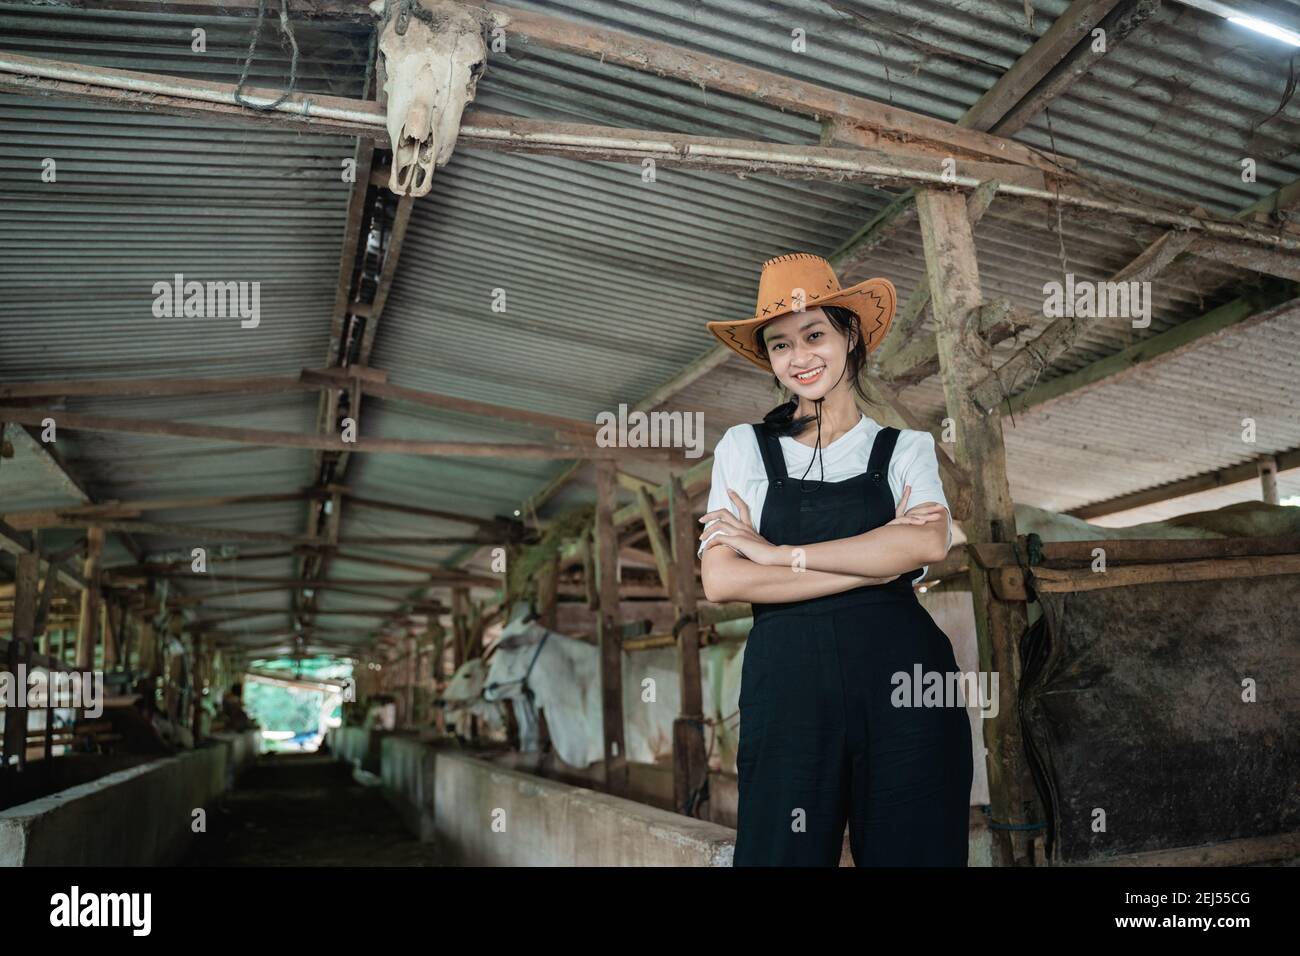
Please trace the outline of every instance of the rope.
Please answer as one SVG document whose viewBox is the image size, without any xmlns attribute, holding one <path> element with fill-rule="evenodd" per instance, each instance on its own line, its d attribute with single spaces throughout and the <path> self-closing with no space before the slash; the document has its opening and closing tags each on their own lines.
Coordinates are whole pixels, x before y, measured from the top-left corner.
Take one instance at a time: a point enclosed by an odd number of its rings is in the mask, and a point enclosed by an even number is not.
<svg viewBox="0 0 1300 956">
<path fill-rule="evenodd" d="M 523 677 L 504 681 L 485 684 L 481 694 L 485 700 L 488 690 L 515 684 L 520 684 L 526 697 L 531 701 L 533 693 L 527 682 L 543 647 L 552 632 L 548 628 L 540 642 L 539 641 Z"/>
<path fill-rule="evenodd" d="M 289 98 L 296 86 L 299 49 L 288 16 L 288 0 L 280 0 L 281 5 L 279 14 L 282 48 L 287 37 L 292 50 L 290 68 L 289 85 L 275 101 L 266 105 L 259 105 L 245 99 L 242 93 L 248 78 L 249 71 L 255 58 L 258 39 L 264 18 L 266 0 L 258 0 L 258 14 L 250 39 L 248 50 L 237 86 L 234 91 L 234 99 L 238 105 L 264 112 L 275 110 Z"/>
</svg>

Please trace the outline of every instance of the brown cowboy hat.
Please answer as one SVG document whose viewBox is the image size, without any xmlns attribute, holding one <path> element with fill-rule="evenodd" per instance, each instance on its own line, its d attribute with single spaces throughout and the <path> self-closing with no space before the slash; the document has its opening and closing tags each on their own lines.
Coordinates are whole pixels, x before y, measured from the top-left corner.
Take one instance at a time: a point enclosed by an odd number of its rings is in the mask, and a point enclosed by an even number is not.
<svg viewBox="0 0 1300 956">
<path fill-rule="evenodd" d="M 767 260 L 762 266 L 755 315 L 746 319 L 710 321 L 706 327 L 724 344 L 768 372 L 773 371 L 770 363 L 758 350 L 758 333 L 765 324 L 790 313 L 826 306 L 843 306 L 857 315 L 867 351 L 874 351 L 887 333 L 896 309 L 896 290 L 887 278 L 873 278 L 842 290 L 829 262 L 822 257 L 806 253 L 791 253 Z"/>
</svg>

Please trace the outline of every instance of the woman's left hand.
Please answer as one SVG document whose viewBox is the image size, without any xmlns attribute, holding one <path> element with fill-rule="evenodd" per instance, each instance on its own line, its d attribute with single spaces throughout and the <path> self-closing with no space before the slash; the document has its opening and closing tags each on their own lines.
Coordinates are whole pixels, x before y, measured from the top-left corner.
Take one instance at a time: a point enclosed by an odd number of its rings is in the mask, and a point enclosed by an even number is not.
<svg viewBox="0 0 1300 956">
<path fill-rule="evenodd" d="M 728 509 L 720 509 L 706 513 L 699 520 L 706 525 L 700 536 L 700 541 L 708 538 L 703 551 L 718 545 L 727 545 L 757 564 L 769 564 L 780 550 L 761 536 L 753 529 L 748 504 L 735 492 L 728 488 L 728 493 L 740 513 L 739 518 Z"/>
<path fill-rule="evenodd" d="M 936 503 L 916 507 L 909 512 L 907 505 L 911 492 L 911 485 L 905 485 L 896 509 L 895 518 L 888 522 L 889 525 L 922 525 L 942 519 L 946 515 L 946 510 L 943 506 Z"/>
</svg>

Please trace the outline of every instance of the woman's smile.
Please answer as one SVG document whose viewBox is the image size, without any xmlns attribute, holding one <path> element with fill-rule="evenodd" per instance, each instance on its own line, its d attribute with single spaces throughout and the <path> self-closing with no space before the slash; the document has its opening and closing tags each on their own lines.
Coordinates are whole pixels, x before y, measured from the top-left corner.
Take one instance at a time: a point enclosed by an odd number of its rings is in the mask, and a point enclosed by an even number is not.
<svg viewBox="0 0 1300 956">
<path fill-rule="evenodd" d="M 826 366 L 823 364 L 812 369 L 795 374 L 794 378 L 802 384 L 810 384 L 818 380 L 824 371 Z"/>
</svg>

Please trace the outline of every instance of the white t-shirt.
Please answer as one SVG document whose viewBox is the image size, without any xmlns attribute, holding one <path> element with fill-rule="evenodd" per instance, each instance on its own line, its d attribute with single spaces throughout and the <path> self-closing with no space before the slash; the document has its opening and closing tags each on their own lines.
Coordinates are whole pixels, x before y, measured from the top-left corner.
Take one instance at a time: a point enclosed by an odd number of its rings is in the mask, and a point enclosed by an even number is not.
<svg viewBox="0 0 1300 956">
<path fill-rule="evenodd" d="M 715 448 L 708 511 L 726 508 L 739 517 L 738 509 L 727 494 L 727 489 L 734 490 L 748 505 L 755 530 L 759 530 L 768 482 L 756 434 L 751 424 L 732 426 L 719 440 Z M 814 460 L 815 449 L 789 436 L 779 437 L 788 475 L 794 480 L 802 476 L 806 482 L 844 480 L 866 472 L 874 441 L 883 426 L 863 414 L 857 424 L 830 444 L 824 444 Z M 896 505 L 905 485 L 912 485 L 908 508 L 927 502 L 936 502 L 948 508 L 940 477 L 933 436 L 925 431 L 901 429 L 888 468 L 888 483 Z M 952 541 L 951 514 L 948 518 L 948 546 Z M 913 582 L 921 580 L 926 570 L 925 566 Z M 702 553 L 706 540 L 702 542 L 696 556 Z"/>
</svg>

